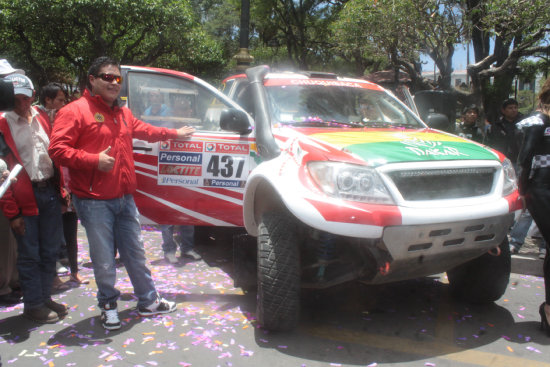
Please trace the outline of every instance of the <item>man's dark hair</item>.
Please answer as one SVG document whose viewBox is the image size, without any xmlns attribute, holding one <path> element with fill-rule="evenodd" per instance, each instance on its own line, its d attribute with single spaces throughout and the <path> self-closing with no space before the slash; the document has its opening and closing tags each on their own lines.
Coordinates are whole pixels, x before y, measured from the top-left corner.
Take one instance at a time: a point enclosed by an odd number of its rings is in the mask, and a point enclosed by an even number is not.
<svg viewBox="0 0 550 367">
<path fill-rule="evenodd" d="M 39 101 L 42 106 L 45 106 L 46 102 L 46 98 L 55 99 L 57 95 L 60 90 L 64 92 L 63 88 L 62 88 L 61 84 L 53 82 L 52 82 L 43 87 L 42 86 L 41 92 L 39 97 Z"/>
<path fill-rule="evenodd" d="M 510 105 L 514 105 L 518 106 L 519 105 L 517 100 L 513 98 L 509 98 L 505 100 L 504 100 L 501 108 L 504 109 L 508 106 Z"/>
<path fill-rule="evenodd" d="M 97 77 L 101 68 L 105 67 L 103 66 L 113 65 L 120 69 L 120 66 L 118 62 L 111 58 L 106 56 L 102 56 L 95 59 L 88 70 L 86 84 L 87 88 L 91 90 L 91 85 L 89 80 L 89 76 L 91 75 Z"/>
<path fill-rule="evenodd" d="M 479 108 L 474 104 L 472 104 L 465 107 L 462 112 L 462 115 L 464 115 L 468 112 L 472 110 L 477 114 L 479 115 Z"/>
</svg>

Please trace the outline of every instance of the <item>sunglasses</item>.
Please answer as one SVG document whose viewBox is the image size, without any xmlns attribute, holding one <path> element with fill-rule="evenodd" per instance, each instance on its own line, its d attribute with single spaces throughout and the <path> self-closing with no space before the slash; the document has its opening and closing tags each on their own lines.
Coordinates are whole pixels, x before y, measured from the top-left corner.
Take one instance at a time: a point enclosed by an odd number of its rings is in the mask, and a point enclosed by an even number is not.
<svg viewBox="0 0 550 367">
<path fill-rule="evenodd" d="M 111 83 L 115 80 L 117 84 L 121 84 L 123 80 L 122 76 L 118 75 L 102 73 L 96 76 L 100 78 L 100 79 L 106 82 Z"/>
</svg>

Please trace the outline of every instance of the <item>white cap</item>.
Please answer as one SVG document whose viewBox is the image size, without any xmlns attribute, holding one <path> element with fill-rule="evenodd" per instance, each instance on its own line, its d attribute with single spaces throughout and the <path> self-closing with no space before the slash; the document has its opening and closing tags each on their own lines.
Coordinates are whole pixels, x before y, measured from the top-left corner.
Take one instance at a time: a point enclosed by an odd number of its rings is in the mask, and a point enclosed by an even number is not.
<svg viewBox="0 0 550 367">
<path fill-rule="evenodd" d="M 14 69 L 6 59 L 0 59 L 0 76 L 2 76 L 15 73 L 21 74 L 25 74 L 24 70 L 18 69 Z"/>
<path fill-rule="evenodd" d="M 32 82 L 27 76 L 20 74 L 10 74 L 3 79 L 6 81 L 11 81 L 13 85 L 14 89 L 14 95 L 21 94 L 31 98 L 34 94 L 34 87 Z"/>
</svg>

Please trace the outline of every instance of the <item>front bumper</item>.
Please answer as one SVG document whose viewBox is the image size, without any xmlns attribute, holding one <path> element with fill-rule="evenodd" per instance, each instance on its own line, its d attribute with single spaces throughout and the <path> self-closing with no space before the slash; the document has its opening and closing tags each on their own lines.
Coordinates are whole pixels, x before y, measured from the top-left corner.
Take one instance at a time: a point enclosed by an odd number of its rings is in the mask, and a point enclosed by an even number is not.
<svg viewBox="0 0 550 367">
<path fill-rule="evenodd" d="M 481 255 L 500 244 L 504 239 L 514 221 L 514 213 L 504 215 L 480 219 L 456 222 L 424 225 L 410 225 L 385 227 L 382 239 L 376 246 L 381 250 L 389 255 L 388 263 L 390 267 L 384 272 L 377 272 L 373 278 L 365 281 L 369 283 L 384 283 L 413 278 L 444 272 Z"/>
</svg>

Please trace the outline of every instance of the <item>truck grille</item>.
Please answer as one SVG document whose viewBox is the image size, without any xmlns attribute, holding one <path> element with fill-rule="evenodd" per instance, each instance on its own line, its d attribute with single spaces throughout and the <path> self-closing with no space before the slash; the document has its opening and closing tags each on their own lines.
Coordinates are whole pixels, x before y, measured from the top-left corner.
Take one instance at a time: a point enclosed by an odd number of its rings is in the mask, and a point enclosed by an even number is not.
<svg viewBox="0 0 550 367">
<path fill-rule="evenodd" d="M 490 193 L 492 189 L 495 176 L 496 169 L 492 167 L 476 167 L 474 168 L 427 169 L 419 170 L 401 170 L 386 173 L 392 180 L 404 199 L 410 201 L 467 198 L 482 196 Z"/>
</svg>

